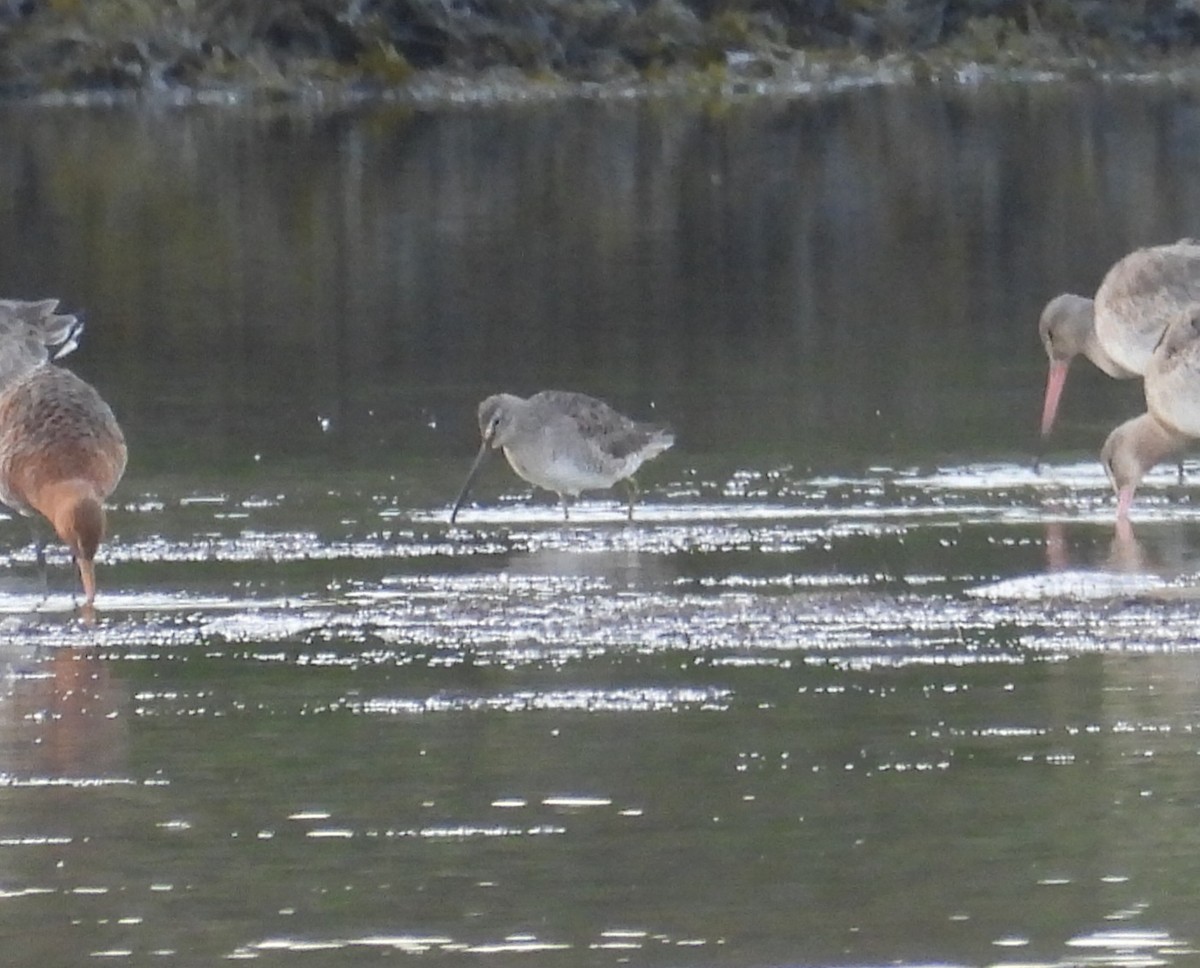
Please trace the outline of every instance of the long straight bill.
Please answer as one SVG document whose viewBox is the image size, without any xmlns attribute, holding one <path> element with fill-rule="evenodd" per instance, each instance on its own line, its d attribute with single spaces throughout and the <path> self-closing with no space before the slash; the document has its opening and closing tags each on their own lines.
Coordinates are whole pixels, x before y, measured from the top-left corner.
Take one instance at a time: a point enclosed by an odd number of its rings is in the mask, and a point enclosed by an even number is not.
<svg viewBox="0 0 1200 968">
<path fill-rule="evenodd" d="M 477 473 L 487 456 L 490 449 L 489 442 L 485 438 L 474 460 L 464 483 L 453 506 L 449 520 L 452 525 L 455 521 L 456 516 L 467 496 L 471 485 Z"/>
<path fill-rule="evenodd" d="M 1041 424 L 1041 437 L 1047 436 L 1053 427 L 1057 411 L 1065 384 L 1070 361 L 1051 361 L 1047 380 Z"/>
</svg>

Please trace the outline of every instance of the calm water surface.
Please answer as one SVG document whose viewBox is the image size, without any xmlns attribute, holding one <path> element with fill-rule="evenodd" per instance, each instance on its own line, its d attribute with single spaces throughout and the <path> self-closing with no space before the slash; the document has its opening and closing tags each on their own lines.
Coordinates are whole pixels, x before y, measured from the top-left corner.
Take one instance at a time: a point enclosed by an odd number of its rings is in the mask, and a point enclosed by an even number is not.
<svg viewBox="0 0 1200 968">
<path fill-rule="evenodd" d="M 1187 91 L 1049 86 L 962 91 L 862 92 L 788 103 L 559 106 L 425 114 L 393 109 L 333 113 L 0 111 L 0 293 L 30 298 L 53 294 L 88 313 L 87 340 L 69 362 L 109 398 L 130 437 L 131 466 L 114 502 L 96 624 L 80 623 L 64 551 L 55 548 L 44 589 L 23 522 L 0 524 L 0 928 L 6 964 L 370 964 L 578 966 L 1187 965 L 1200 949 L 1200 468 L 1157 471 L 1138 498 L 1133 535 L 1114 532 L 1112 498 L 1094 455 L 1109 428 L 1140 409 L 1139 391 L 1078 366 L 1041 475 L 1030 469 L 1045 363 L 1033 329 L 1042 303 L 1060 290 L 1093 291 L 1107 265 L 1133 246 L 1200 234 L 1200 114 Z M 643 501 L 628 524 L 618 495 L 590 495 L 564 523 L 552 497 L 532 493 L 497 460 L 452 528 L 445 517 L 477 444 L 473 407 L 485 394 L 575 388 L 676 427 L 679 445 L 642 471 Z"/>
</svg>

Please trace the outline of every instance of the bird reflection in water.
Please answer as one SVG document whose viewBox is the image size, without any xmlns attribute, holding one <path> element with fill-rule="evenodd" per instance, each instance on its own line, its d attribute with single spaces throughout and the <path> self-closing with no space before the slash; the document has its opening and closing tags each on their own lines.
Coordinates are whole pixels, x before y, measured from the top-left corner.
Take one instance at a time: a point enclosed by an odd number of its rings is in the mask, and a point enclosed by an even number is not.
<svg viewBox="0 0 1200 968">
<path fill-rule="evenodd" d="M 16 672 L 11 676 L 8 692 L 0 704 L 0 752 L 6 753 L 3 770 L 18 776 L 50 780 L 109 778 L 124 774 L 127 763 L 127 692 L 93 648 L 56 648 L 30 669 Z"/>
<path fill-rule="evenodd" d="M 1169 547 L 1149 546 L 1137 537 L 1129 518 L 1118 518 L 1109 542 L 1090 555 L 1084 543 L 1077 541 L 1073 543 L 1068 535 L 1068 523 L 1061 520 L 1047 521 L 1044 526 L 1044 543 L 1047 573 L 1062 572 L 1074 569 L 1097 569 L 1107 572 L 1123 574 L 1149 574 L 1158 573 L 1166 575 L 1177 573 L 1183 566 L 1180 549 L 1173 544 Z M 1092 526 L 1078 525 L 1090 531 Z"/>
<path fill-rule="evenodd" d="M 1126 515 L 1117 518 L 1106 564 L 1110 570 L 1126 573 L 1140 573 L 1153 569 L 1145 548 L 1135 535 L 1132 524 Z"/>
</svg>

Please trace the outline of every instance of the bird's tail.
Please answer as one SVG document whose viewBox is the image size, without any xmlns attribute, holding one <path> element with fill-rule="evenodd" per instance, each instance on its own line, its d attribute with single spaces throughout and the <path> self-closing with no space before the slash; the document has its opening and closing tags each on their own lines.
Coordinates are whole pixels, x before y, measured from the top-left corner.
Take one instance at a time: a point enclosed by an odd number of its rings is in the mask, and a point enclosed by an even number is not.
<svg viewBox="0 0 1200 968">
<path fill-rule="evenodd" d="M 52 298 L 36 301 L 0 300 L 0 341 L 20 341 L 31 354 L 41 354 L 40 363 L 50 359 L 59 359 L 76 349 L 85 323 L 78 314 L 56 312 L 60 300 Z"/>
<path fill-rule="evenodd" d="M 0 300 L 0 390 L 33 369 L 69 354 L 77 347 L 84 324 L 81 318 L 74 314 L 56 312 L 58 299 L 48 299 L 39 301 Z"/>
<path fill-rule="evenodd" d="M 669 428 L 662 427 L 651 429 L 644 453 L 645 459 L 650 459 L 665 451 L 674 445 L 676 438 L 674 431 Z"/>
</svg>

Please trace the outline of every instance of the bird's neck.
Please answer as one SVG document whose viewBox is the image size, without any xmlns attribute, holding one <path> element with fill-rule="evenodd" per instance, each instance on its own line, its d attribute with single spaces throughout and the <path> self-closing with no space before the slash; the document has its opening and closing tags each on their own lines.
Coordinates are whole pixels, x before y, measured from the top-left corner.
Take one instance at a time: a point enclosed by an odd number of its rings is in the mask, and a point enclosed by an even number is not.
<svg viewBox="0 0 1200 968">
<path fill-rule="evenodd" d="M 31 497 L 29 504 L 50 521 L 59 537 L 71 550 L 76 558 L 91 561 L 104 535 L 105 517 L 103 506 L 93 485 L 83 479 L 71 479 L 46 485 Z"/>
</svg>

